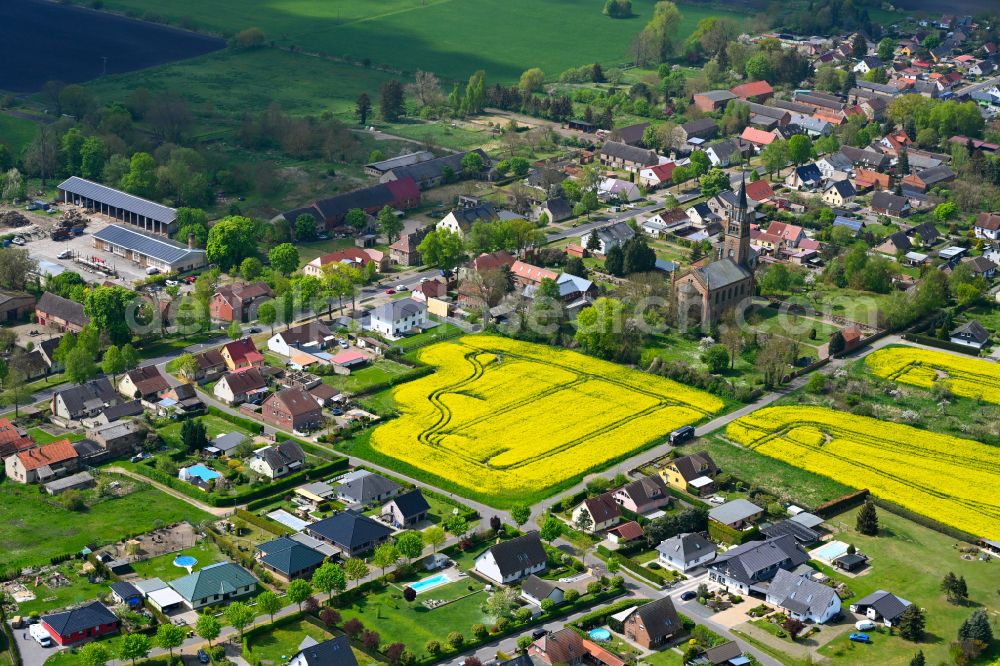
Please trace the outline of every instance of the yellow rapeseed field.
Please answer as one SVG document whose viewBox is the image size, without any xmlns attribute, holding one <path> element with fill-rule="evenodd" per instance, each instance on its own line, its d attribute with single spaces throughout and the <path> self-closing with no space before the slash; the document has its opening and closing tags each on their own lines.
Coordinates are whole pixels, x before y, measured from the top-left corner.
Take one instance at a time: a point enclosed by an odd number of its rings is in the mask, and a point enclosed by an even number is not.
<svg viewBox="0 0 1000 666">
<path fill-rule="evenodd" d="M 867 488 L 874 494 L 916 512 L 981 537 L 1000 540 L 1000 507 L 995 490 L 1000 482 L 1000 458 L 993 447 L 977 442 L 815 406 L 767 407 L 735 421 L 727 427 L 727 437 L 758 452 L 819 474 L 856 488 Z"/>
<path fill-rule="evenodd" d="M 944 383 L 956 395 L 973 398 L 1000 404 L 1000 364 L 984 360 L 942 352 L 910 347 L 886 347 L 867 356 L 866 363 L 874 374 L 882 378 L 925 388 L 931 388 L 937 383 Z"/>
<path fill-rule="evenodd" d="M 376 429 L 370 444 L 377 451 L 506 505 L 525 493 L 536 496 L 564 481 L 607 464 L 658 439 L 680 426 L 695 423 L 723 409 L 724 401 L 708 393 L 659 377 L 573 352 L 489 335 L 476 335 L 426 347 L 419 353 L 420 360 L 437 368 L 435 373 L 397 387 L 393 392 L 401 416 Z"/>
</svg>

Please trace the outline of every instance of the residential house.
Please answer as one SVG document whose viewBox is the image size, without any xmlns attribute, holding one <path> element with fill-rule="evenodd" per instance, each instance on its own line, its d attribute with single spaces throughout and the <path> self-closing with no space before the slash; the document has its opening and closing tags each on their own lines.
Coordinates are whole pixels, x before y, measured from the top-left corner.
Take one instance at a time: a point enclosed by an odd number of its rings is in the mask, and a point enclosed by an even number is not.
<svg viewBox="0 0 1000 666">
<path fill-rule="evenodd" d="M 140 606 L 142 602 L 142 593 L 132 584 L 121 580 L 110 585 L 112 597 L 117 603 L 133 607 Z"/>
<path fill-rule="evenodd" d="M 601 164 L 608 167 L 633 172 L 638 172 L 643 168 L 659 164 L 661 160 L 654 150 L 650 150 L 627 144 L 614 141 L 607 141 L 602 147 L 599 154 L 599 159 Z"/>
<path fill-rule="evenodd" d="M 136 421 L 118 421 L 113 423 L 90 428 L 86 432 L 86 438 L 97 444 L 107 453 L 108 457 L 116 457 L 130 454 L 136 451 L 146 439 L 146 430 Z"/>
<path fill-rule="evenodd" d="M 297 432 L 304 432 L 321 426 L 323 422 L 322 411 L 318 403 L 305 391 L 299 388 L 287 388 L 273 394 L 264 401 L 261 410 L 261 418 L 267 423 L 277 428 Z"/>
<path fill-rule="evenodd" d="M 336 341 L 336 337 L 327 325 L 317 320 L 314 320 L 291 327 L 283 331 L 277 332 L 268 339 L 267 346 L 270 351 L 285 357 L 291 357 L 295 350 L 318 351 L 328 348 Z"/>
<path fill-rule="evenodd" d="M 476 222 L 491 223 L 502 218 L 494 206 L 488 203 L 479 203 L 481 204 L 460 207 L 452 210 L 436 225 L 437 230 L 444 230 L 456 234 L 463 239 Z"/>
<path fill-rule="evenodd" d="M 860 168 L 856 168 L 854 174 L 855 186 L 858 191 L 866 191 L 871 190 L 880 191 L 889 190 L 891 186 L 891 180 L 889 174 L 881 173 L 871 170 Z"/>
<path fill-rule="evenodd" d="M 51 373 L 56 373 L 64 371 L 64 365 L 55 359 L 55 353 L 62 339 L 62 335 L 57 337 L 52 337 L 39 341 L 36 345 L 35 350 L 39 352 L 47 365 Z"/>
<path fill-rule="evenodd" d="M 639 183 L 649 189 L 657 189 L 661 187 L 669 187 L 672 183 L 673 173 L 678 164 L 673 161 L 640 169 L 639 174 Z"/>
<path fill-rule="evenodd" d="M 159 395 L 160 400 L 156 405 L 158 412 L 162 414 L 169 414 L 176 418 L 183 415 L 203 411 L 206 407 L 192 384 L 180 384 L 162 391 Z"/>
<path fill-rule="evenodd" d="M 805 576 L 779 569 L 771 580 L 765 599 L 767 603 L 774 605 L 785 611 L 788 616 L 802 621 L 820 624 L 826 623 L 841 611 L 841 601 L 833 587 L 815 581 Z"/>
<path fill-rule="evenodd" d="M 349 511 L 345 511 L 311 524 L 305 529 L 309 535 L 319 540 L 334 545 L 346 558 L 362 556 L 388 540 L 392 534 L 392 529 L 367 516 Z"/>
<path fill-rule="evenodd" d="M 523 261 L 517 260 L 512 264 L 509 272 L 517 286 L 523 289 L 528 286 L 533 286 L 538 287 L 543 279 L 557 280 L 559 274 L 553 271 L 536 266 Z"/>
<path fill-rule="evenodd" d="M 691 143 L 695 138 L 703 142 L 709 140 L 718 134 L 719 127 L 715 120 L 708 118 L 704 118 L 695 120 L 680 125 L 680 134 L 686 143 Z"/>
<path fill-rule="evenodd" d="M 387 302 L 375 308 L 371 313 L 370 328 L 388 338 L 394 339 L 407 334 L 426 323 L 427 315 L 427 305 L 407 297 Z"/>
<path fill-rule="evenodd" d="M 402 235 L 395 242 L 390 245 L 390 259 L 392 263 L 404 266 L 419 266 L 423 262 L 418 247 L 430 229 L 423 229 Z"/>
<path fill-rule="evenodd" d="M 757 204 L 771 200 L 775 195 L 774 191 L 769 182 L 764 179 L 746 183 L 746 192 L 748 199 Z"/>
<path fill-rule="evenodd" d="M 774 91 L 771 85 L 766 81 L 761 80 L 740 84 L 730 89 L 730 92 L 737 98 L 746 102 L 762 103 L 773 96 Z"/>
<path fill-rule="evenodd" d="M 200 384 L 212 382 L 219 378 L 227 369 L 226 361 L 218 349 L 212 349 L 194 355 L 195 362 L 197 366 L 193 375 L 186 378 L 196 381 Z"/>
<path fill-rule="evenodd" d="M 306 645 L 301 645 L 298 653 L 288 662 L 288 666 L 358 666 L 357 657 L 352 648 L 349 637 L 345 634 L 319 642 L 315 642 L 307 637 L 303 642 L 311 642 L 316 644 Z"/>
<path fill-rule="evenodd" d="M 211 440 L 210 445 L 205 449 L 214 449 L 215 455 L 220 455 L 229 456 L 235 453 L 236 449 L 249 440 L 246 436 L 236 431 L 231 433 L 221 433 Z"/>
<path fill-rule="evenodd" d="M 1000 213 L 982 212 L 977 217 L 974 226 L 974 232 L 976 237 L 992 240 L 1000 240 Z"/>
<path fill-rule="evenodd" d="M 815 163 L 825 181 L 838 180 L 846 180 L 853 173 L 854 167 L 853 163 L 845 156 L 841 152 L 829 154 L 817 160 Z"/>
<path fill-rule="evenodd" d="M 760 148 L 762 148 L 769 145 L 781 137 L 773 131 L 767 131 L 750 126 L 743 129 L 743 131 L 740 137 L 741 140 L 752 144 Z"/>
<path fill-rule="evenodd" d="M 535 218 L 538 219 L 543 215 L 547 216 L 550 223 L 555 223 L 563 221 L 573 216 L 573 207 L 571 203 L 563 197 L 550 198 L 535 208 Z"/>
<path fill-rule="evenodd" d="M 911 188 L 921 192 L 926 192 L 935 186 L 954 181 L 957 175 L 951 168 L 946 165 L 941 165 L 935 167 L 929 168 L 904 176 L 901 181 L 904 188 Z"/>
<path fill-rule="evenodd" d="M 623 508 L 634 513 L 643 514 L 658 510 L 669 505 L 671 498 L 664 481 L 660 476 L 652 475 L 630 482 L 614 492 L 615 501 Z"/>
<path fill-rule="evenodd" d="M 263 447 L 254 451 L 253 455 L 249 460 L 249 468 L 260 475 L 273 480 L 301 470 L 304 463 L 305 454 L 300 445 L 293 441 L 287 440 L 280 443 Z"/>
<path fill-rule="evenodd" d="M 795 167 L 784 180 L 785 185 L 794 190 L 815 190 L 822 184 L 823 180 L 822 174 L 816 164 L 813 163 Z"/>
<path fill-rule="evenodd" d="M 644 221 L 641 225 L 642 230 L 646 233 L 655 238 L 664 238 L 671 231 L 687 225 L 690 221 L 683 208 L 674 208 L 652 216 Z"/>
<path fill-rule="evenodd" d="M 594 229 L 580 237 L 581 246 L 599 254 L 605 255 L 613 247 L 621 247 L 629 240 L 635 236 L 635 232 L 626 222 L 616 222 L 606 226 Z M 597 241 L 591 242 L 591 236 L 596 236 Z"/>
<path fill-rule="evenodd" d="M 510 584 L 516 582 L 529 575 L 540 573 L 546 569 L 547 557 L 537 531 L 530 531 L 523 535 L 494 545 L 476 557 L 474 567 L 476 572 L 490 580 L 500 584 Z"/>
<path fill-rule="evenodd" d="M 7 478 L 15 482 L 25 484 L 40 482 L 46 482 L 69 475 L 78 471 L 80 465 L 78 453 L 68 439 L 64 439 L 35 448 L 30 448 L 16 453 L 8 457 L 4 461 L 5 470 Z"/>
<path fill-rule="evenodd" d="M 748 659 L 744 657 L 739 644 L 734 641 L 729 641 L 720 645 L 707 649 L 701 657 L 708 666 L 744 666 L 750 663 Z"/>
<path fill-rule="evenodd" d="M 841 146 L 839 152 L 852 162 L 856 166 L 858 166 L 876 171 L 882 171 L 889 167 L 890 161 L 890 157 L 884 153 L 878 152 L 869 148 L 859 148 L 851 146 Z"/>
<path fill-rule="evenodd" d="M 537 660 L 550 666 L 564 665 L 569 666 L 579 666 L 588 654 L 582 636 L 569 626 L 559 630 L 546 633 L 533 642 L 528 649 L 528 656 L 533 660 Z"/>
<path fill-rule="evenodd" d="M 326 555 L 306 545 L 287 537 L 280 537 L 256 546 L 255 558 L 262 568 L 266 569 L 276 578 L 286 584 L 296 578 L 309 579 L 315 570 L 325 561 Z"/>
<path fill-rule="evenodd" d="M 644 528 L 635 520 L 622 523 L 607 530 L 606 535 L 608 541 L 615 544 L 624 545 L 640 539 L 644 536 Z"/>
<path fill-rule="evenodd" d="M 555 582 L 542 579 L 533 574 L 527 577 L 522 581 L 521 588 L 521 596 L 527 601 L 534 606 L 541 607 L 543 601 L 550 600 L 557 605 L 562 602 L 564 598 L 564 590 L 558 586 Z"/>
<path fill-rule="evenodd" d="M 419 489 L 414 488 L 391 499 L 382 506 L 382 517 L 398 529 L 411 529 L 427 519 L 430 506 Z"/>
<path fill-rule="evenodd" d="M 154 364 L 129 371 L 119 380 L 118 389 L 122 396 L 131 399 L 138 399 L 152 403 L 159 393 L 170 388 L 170 384 Z"/>
<path fill-rule="evenodd" d="M 581 530 L 591 534 L 605 530 L 617 524 L 621 518 L 621 510 L 619 505 L 615 500 L 615 494 L 612 490 L 596 496 L 587 498 L 578 506 L 574 510 L 572 514 L 572 521 Z M 583 525 L 589 521 L 589 526 Z"/>
<path fill-rule="evenodd" d="M 697 567 L 705 565 L 716 558 L 716 546 L 699 533 L 682 533 L 663 541 L 657 546 L 658 562 L 663 566 L 685 573 Z"/>
<path fill-rule="evenodd" d="M 911 207 L 909 200 L 905 197 L 899 196 L 883 191 L 878 191 L 873 194 L 871 202 L 871 208 L 873 212 L 898 218 L 905 217 L 909 212 Z"/>
<path fill-rule="evenodd" d="M 931 247 L 941 238 L 941 234 L 932 222 L 926 222 L 913 227 L 905 232 L 914 244 L 926 248 Z"/>
<path fill-rule="evenodd" d="M 6 323 L 24 320 L 30 311 L 35 310 L 36 298 L 30 294 L 5 290 L 0 290 L 0 323 Z"/>
<path fill-rule="evenodd" d="M 764 515 L 764 509 L 745 499 L 740 498 L 709 509 L 709 519 L 735 529 L 745 529 L 751 526 Z"/>
<path fill-rule="evenodd" d="M 864 615 L 869 619 L 876 622 L 881 621 L 886 627 L 892 627 L 898 624 L 900 617 L 911 602 L 883 590 L 878 590 L 856 601 L 850 605 L 850 612 Z"/>
<path fill-rule="evenodd" d="M 621 202 L 632 202 L 640 200 L 643 197 L 639 186 L 632 182 L 617 178 L 604 178 L 599 182 L 597 192 L 598 196 L 602 201 Z"/>
<path fill-rule="evenodd" d="M 567 273 L 563 273 L 556 279 L 556 283 L 559 290 L 560 298 L 567 303 L 572 303 L 581 299 L 590 301 L 597 297 L 598 291 L 596 285 L 589 280 Z"/>
<path fill-rule="evenodd" d="M 373 248 L 350 247 L 317 257 L 306 264 L 301 271 L 306 275 L 321 278 L 325 276 L 323 268 L 328 265 L 339 264 L 353 267 L 363 271 L 371 264 L 376 272 L 383 273 L 389 269 L 390 263 L 389 255 Z"/>
<path fill-rule="evenodd" d="M 728 90 L 710 90 L 693 95 L 693 103 L 696 108 L 705 113 L 712 113 L 724 109 L 730 100 L 737 99 L 737 95 Z"/>
<path fill-rule="evenodd" d="M 800 226 L 777 221 L 771 223 L 768 228 L 767 232 L 779 239 L 780 243 L 785 246 L 794 248 L 799 246 L 806 237 L 804 230 Z"/>
<path fill-rule="evenodd" d="M 823 191 L 822 200 L 828 205 L 834 207 L 840 207 L 854 200 L 856 193 L 855 188 L 850 181 L 846 180 L 835 180 L 830 182 Z"/>
<path fill-rule="evenodd" d="M 101 637 L 118 632 L 120 627 L 120 620 L 112 611 L 99 601 L 94 601 L 70 610 L 44 615 L 39 620 L 41 627 L 47 631 L 54 641 L 61 646 L 75 645 L 89 640 L 95 640 Z"/>
<path fill-rule="evenodd" d="M 27 433 L 27 431 L 14 425 L 7 417 L 0 417 L 0 459 L 2 459 L 20 452 L 34 447 L 35 443 Z"/>
<path fill-rule="evenodd" d="M 246 368 L 250 367 L 259 368 L 263 367 L 263 356 L 258 350 L 254 342 L 250 337 L 244 338 L 227 343 L 222 347 L 221 354 L 229 370 L 234 371 L 242 368 Z"/>
<path fill-rule="evenodd" d="M 262 399 L 267 392 L 267 382 L 261 371 L 256 368 L 248 368 L 239 372 L 227 373 L 216 383 L 213 389 L 213 393 L 217 399 L 232 406 L 238 405 L 245 402 L 256 402 L 256 398 Z"/>
<path fill-rule="evenodd" d="M 667 484 L 682 491 L 701 496 L 715 492 L 714 478 L 720 471 L 707 452 L 703 451 L 676 458 L 666 464 L 659 472 L 661 476 Z"/>
<path fill-rule="evenodd" d="M 210 314 L 213 320 L 232 322 L 245 322 L 255 320 L 257 308 L 261 303 L 274 297 L 272 290 L 265 282 L 259 281 L 251 284 L 235 284 L 219 287 L 214 294 L 210 303 Z"/>
<path fill-rule="evenodd" d="M 46 326 L 61 332 L 80 332 L 89 321 L 89 317 L 85 314 L 83 305 L 49 292 L 44 292 L 38 301 L 35 308 L 37 323 L 42 326 Z"/>
<path fill-rule="evenodd" d="M 395 482 L 380 475 L 364 470 L 357 470 L 340 478 L 338 483 L 334 488 L 337 499 L 345 504 L 357 507 L 366 507 L 373 504 L 384 502 L 398 495 L 401 489 L 400 485 Z"/>
<path fill-rule="evenodd" d="M 770 130 L 789 125 L 791 121 L 793 112 L 786 108 L 781 108 L 776 104 L 773 106 L 766 106 L 752 101 L 746 103 L 750 114 L 749 119 L 750 124 L 761 129 Z"/>
<path fill-rule="evenodd" d="M 777 538 L 786 535 L 790 535 L 800 544 L 804 546 L 812 544 L 816 542 L 820 539 L 820 533 L 804 524 L 792 519 L 787 519 L 766 525 L 760 529 L 760 533 L 767 538 Z"/>
<path fill-rule="evenodd" d="M 167 583 L 182 599 L 184 604 L 193 611 L 208 606 L 228 602 L 251 594 L 257 589 L 257 579 L 249 572 L 239 565 L 232 562 L 224 561 L 205 566 L 197 571 Z"/>
<path fill-rule="evenodd" d="M 646 649 L 656 648 L 664 645 L 683 630 L 680 618 L 669 596 L 664 596 L 649 603 L 635 607 L 631 611 L 622 621 L 624 637 Z"/>
<path fill-rule="evenodd" d="M 779 569 L 790 571 L 810 560 L 809 556 L 790 534 L 781 537 L 759 541 L 752 541 L 735 547 L 716 556 L 715 560 L 707 565 L 710 581 L 718 584 L 730 591 L 745 595 L 766 593 L 767 585 Z"/>
<path fill-rule="evenodd" d="M 996 263 L 985 256 L 980 256 L 976 257 L 970 257 L 963 260 L 962 264 L 968 266 L 973 277 L 981 277 L 989 281 L 995 278 L 998 272 L 998 267 Z"/>
<path fill-rule="evenodd" d="M 107 408 L 122 403 L 121 397 L 105 376 L 78 385 L 55 391 L 50 400 L 50 406 L 53 416 L 68 421 L 81 419 L 98 415 Z"/>
<path fill-rule="evenodd" d="M 713 166 L 721 167 L 725 168 L 738 163 L 753 153 L 753 147 L 748 143 L 738 139 L 728 139 L 705 147 L 704 151 L 708 157 Z"/>
<path fill-rule="evenodd" d="M 443 280 L 439 279 L 428 279 L 414 287 L 411 292 L 411 297 L 416 301 L 429 304 L 431 299 L 443 299 L 447 294 L 447 286 Z"/>
<path fill-rule="evenodd" d="M 988 344 L 990 339 L 990 334 L 977 320 L 972 320 L 959 326 L 950 332 L 949 338 L 952 343 L 970 347 L 980 350 Z"/>
</svg>

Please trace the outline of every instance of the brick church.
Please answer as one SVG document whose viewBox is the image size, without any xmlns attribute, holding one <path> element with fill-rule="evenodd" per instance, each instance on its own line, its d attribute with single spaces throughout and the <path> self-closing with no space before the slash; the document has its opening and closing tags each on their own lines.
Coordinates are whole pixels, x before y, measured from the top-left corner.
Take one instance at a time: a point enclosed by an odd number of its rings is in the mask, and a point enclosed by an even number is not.
<svg viewBox="0 0 1000 666">
<path fill-rule="evenodd" d="M 736 208 L 730 214 L 722 246 L 715 260 L 706 257 L 675 277 L 674 286 L 677 305 L 678 321 L 681 327 L 699 326 L 706 332 L 717 324 L 727 311 L 736 307 L 746 308 L 750 304 L 754 291 L 754 274 L 757 264 L 757 255 L 750 245 L 750 225 L 745 180 L 739 188 Z"/>
</svg>

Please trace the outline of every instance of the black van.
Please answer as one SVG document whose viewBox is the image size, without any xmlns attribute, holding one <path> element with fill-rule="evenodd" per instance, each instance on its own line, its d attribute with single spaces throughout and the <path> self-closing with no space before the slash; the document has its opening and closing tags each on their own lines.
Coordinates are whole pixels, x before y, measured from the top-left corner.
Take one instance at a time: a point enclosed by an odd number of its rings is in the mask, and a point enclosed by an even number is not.
<svg viewBox="0 0 1000 666">
<path fill-rule="evenodd" d="M 695 427 L 688 425 L 677 429 L 670 433 L 669 438 L 669 442 L 675 445 L 685 441 L 691 439 L 695 436 Z"/>
</svg>

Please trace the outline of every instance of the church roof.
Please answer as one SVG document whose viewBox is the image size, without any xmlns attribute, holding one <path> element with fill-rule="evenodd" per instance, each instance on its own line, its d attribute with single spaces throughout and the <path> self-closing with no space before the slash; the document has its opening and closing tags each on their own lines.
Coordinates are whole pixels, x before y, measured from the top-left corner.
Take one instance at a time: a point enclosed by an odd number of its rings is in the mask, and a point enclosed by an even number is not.
<svg viewBox="0 0 1000 666">
<path fill-rule="evenodd" d="M 716 290 L 734 284 L 751 277 L 751 273 L 745 268 L 737 264 L 727 257 L 726 257 L 696 269 L 710 290 Z"/>
</svg>

